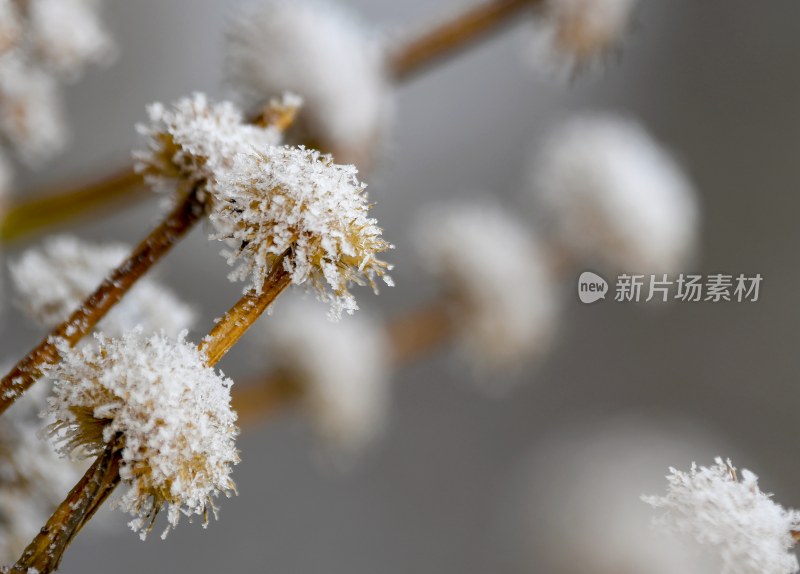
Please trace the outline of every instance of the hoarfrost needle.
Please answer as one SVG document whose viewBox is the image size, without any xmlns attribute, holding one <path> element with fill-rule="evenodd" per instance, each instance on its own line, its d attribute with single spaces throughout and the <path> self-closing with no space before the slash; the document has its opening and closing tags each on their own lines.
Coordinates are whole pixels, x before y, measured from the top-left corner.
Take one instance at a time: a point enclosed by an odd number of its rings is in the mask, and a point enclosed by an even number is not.
<svg viewBox="0 0 800 574">
<path fill-rule="evenodd" d="M 770 495 L 759 490 L 757 475 L 743 468 L 740 479 L 731 463 L 716 457 L 714 466 L 708 467 L 693 465 L 688 473 L 670 467 L 666 496 L 643 496 L 644 501 L 658 509 L 664 510 L 664 514 L 657 519 L 657 523 L 669 529 L 689 534 L 700 543 L 717 547 L 723 561 L 722 574 L 791 574 L 798 571 L 798 560 L 792 552 L 795 542 L 792 535 L 800 526 L 800 512 L 784 508 L 772 500 Z"/>
<path fill-rule="evenodd" d="M 177 339 L 161 334 L 146 336 L 134 329 L 116 340 L 97 335 L 98 345 L 77 349 L 61 348 L 63 361 L 47 370 L 45 378 L 55 383 L 53 396 L 49 401 L 49 411 L 56 421 L 48 429 L 62 453 L 81 458 L 98 454 L 119 433 L 123 441 L 121 456 L 120 477 L 128 489 L 114 504 L 135 517 L 129 525 L 144 538 L 158 513 L 166 508 L 169 525 L 162 536 L 177 525 L 181 514 L 203 516 L 206 522 L 209 509 L 217 514 L 213 499 L 221 493 L 228 495 L 236 490 L 230 475 L 232 466 L 240 461 L 234 442 L 237 434 L 236 417 L 230 406 L 231 381 L 205 364 L 205 357 L 181 335 Z"/>
</svg>

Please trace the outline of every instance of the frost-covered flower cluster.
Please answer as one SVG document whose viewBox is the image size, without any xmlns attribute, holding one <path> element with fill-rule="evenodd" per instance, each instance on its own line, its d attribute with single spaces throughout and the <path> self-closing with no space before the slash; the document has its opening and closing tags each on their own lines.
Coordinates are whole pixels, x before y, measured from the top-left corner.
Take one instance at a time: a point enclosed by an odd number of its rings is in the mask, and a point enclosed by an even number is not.
<svg viewBox="0 0 800 574">
<path fill-rule="evenodd" d="M 231 381 L 207 365 L 201 352 L 180 334 L 176 339 L 162 334 L 146 335 L 135 329 L 114 340 L 98 336 L 98 344 L 77 349 L 61 348 L 62 362 L 47 369 L 45 378 L 54 384 L 53 396 L 49 400 L 49 412 L 56 421 L 49 426 L 49 432 L 62 453 L 78 458 L 99 454 L 118 433 L 122 438 L 120 478 L 129 488 L 116 502 L 117 506 L 134 516 L 131 527 L 145 537 L 159 511 L 166 510 L 169 524 L 163 536 L 178 523 L 181 514 L 203 516 L 206 525 L 209 510 L 217 514 L 213 499 L 221 493 L 228 495 L 236 490 L 230 474 L 239 457 L 235 447 L 236 417 L 230 405 Z"/>
<path fill-rule="evenodd" d="M 381 40 L 370 33 L 368 26 L 346 8 L 324 0 L 257 0 L 245 8 L 231 23 L 227 34 L 226 67 L 227 80 L 234 97 L 248 112 L 253 113 L 270 98 L 288 88 L 304 97 L 306 105 L 300 117 L 301 126 L 306 132 L 304 140 L 327 152 L 331 152 L 340 162 L 366 166 L 384 138 L 392 115 L 393 103 Z"/>
<path fill-rule="evenodd" d="M 38 434 L 44 424 L 38 415 L 46 406 L 47 385 L 42 384 L 35 386 L 13 405 L 11 409 L 0 418 L 0 562 L 5 564 L 14 562 L 48 518 L 53 510 L 80 477 L 79 467 L 72 462 L 60 458 L 48 442 L 39 438 Z"/>
<path fill-rule="evenodd" d="M 70 236 L 56 236 L 46 239 L 42 247 L 29 249 L 16 261 L 9 265 L 12 280 L 17 292 L 18 302 L 21 308 L 42 326 L 52 328 L 68 318 L 113 270 L 126 259 L 131 251 L 130 247 L 123 244 L 92 244 Z M 98 325 L 98 329 L 112 338 L 140 325 L 146 332 L 164 331 L 173 336 L 191 327 L 195 320 L 195 311 L 152 277 L 145 277 L 138 282 Z"/>
<path fill-rule="evenodd" d="M 535 33 L 534 40 L 535 51 L 538 58 L 564 66 L 569 69 L 585 66 L 611 52 L 617 47 L 629 30 L 638 0 L 546 0 L 543 7 L 543 14 L 534 20 Z"/>
<path fill-rule="evenodd" d="M 538 246 L 529 229 L 500 206 L 487 199 L 470 203 L 444 205 L 426 212 L 421 218 L 415 233 L 417 250 L 425 269 L 440 280 L 446 293 L 455 305 L 453 313 L 467 357 L 484 367 L 505 367 L 514 366 L 545 351 L 554 332 L 557 313 L 559 307 L 554 279 L 546 255 Z"/>
<path fill-rule="evenodd" d="M 275 146 L 262 151 L 235 156 L 233 167 L 215 191 L 214 206 L 210 218 L 218 231 L 214 238 L 228 241 L 233 248 L 225 252 L 229 264 L 236 267 L 230 276 L 232 280 L 250 280 L 249 287 L 259 292 L 265 279 L 275 265 L 283 265 L 290 273 L 294 284 L 308 283 L 322 301 L 331 303 L 331 317 L 338 318 L 344 312 L 351 313 L 359 307 L 349 289 L 351 284 L 369 284 L 376 292 L 378 276 L 391 287 L 392 283 L 386 272 L 391 266 L 377 257 L 392 247 L 384 239 L 375 219 L 369 217 L 369 205 L 364 184 L 359 182 L 355 166 L 334 164 L 332 157 L 301 147 Z"/>
<path fill-rule="evenodd" d="M 155 102 L 148 109 L 150 123 L 137 126 L 138 131 L 146 137 L 146 148 L 134 152 L 136 168 L 156 191 L 172 194 L 176 192 L 185 193 L 198 185 L 203 192 L 210 192 L 212 197 L 221 177 L 232 168 L 236 156 L 265 150 L 271 146 L 281 144 L 282 134 L 274 125 L 265 127 L 247 123 L 241 110 L 230 102 L 210 103 L 205 95 L 198 93 L 190 97 L 180 99 L 170 107 Z M 290 106 L 300 106 L 300 99 L 287 93 L 281 101 L 275 101 L 275 105 Z"/>
<path fill-rule="evenodd" d="M 772 500 L 771 495 L 760 491 L 757 476 L 743 468 L 740 479 L 731 463 L 716 457 L 714 466 L 706 467 L 693 464 L 688 473 L 670 467 L 666 495 L 642 497 L 654 508 L 665 510 L 656 522 L 673 530 L 691 535 L 700 543 L 717 547 L 722 559 L 722 574 L 793 574 L 799 570 L 798 561 L 792 550 L 795 544 L 792 533 L 800 528 L 800 512 L 784 508 Z"/>
<path fill-rule="evenodd" d="M 27 163 L 34 164 L 53 155 L 63 147 L 66 137 L 59 83 L 77 81 L 87 66 L 107 63 L 114 57 L 115 51 L 113 41 L 103 25 L 99 15 L 100 3 L 96 0 L 27 0 L 23 2 L 0 0 L 0 131 L 16 152 L 18 157 Z"/>
<path fill-rule="evenodd" d="M 691 254 L 696 243 L 699 209 L 691 183 L 674 160 L 642 127 L 633 121 L 614 116 L 598 114 L 575 117 L 558 128 L 543 143 L 531 166 L 531 184 L 537 213 L 557 244 L 568 253 L 568 258 L 582 260 L 630 273 L 671 272 L 681 268 Z"/>
<path fill-rule="evenodd" d="M 389 399 L 389 387 L 388 342 L 381 326 L 360 315 L 337 323 L 330 322 L 307 301 L 294 301 L 280 309 L 266 324 L 266 340 L 280 370 L 300 383 L 302 387 L 303 404 L 317 435 L 334 455 L 343 455 L 345 460 L 359 453 L 379 436 L 386 422 Z"/>
</svg>

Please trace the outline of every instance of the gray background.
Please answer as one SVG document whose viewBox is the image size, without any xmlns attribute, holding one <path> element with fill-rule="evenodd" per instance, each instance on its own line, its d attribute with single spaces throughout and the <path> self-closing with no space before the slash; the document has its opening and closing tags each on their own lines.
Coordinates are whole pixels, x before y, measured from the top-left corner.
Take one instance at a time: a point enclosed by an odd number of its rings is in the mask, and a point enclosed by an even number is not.
<svg viewBox="0 0 800 574">
<path fill-rule="evenodd" d="M 800 3 L 795 1 L 645 0 L 620 59 L 567 85 L 531 71 L 525 60 L 525 23 L 400 88 L 395 146 L 382 170 L 369 179 L 378 217 L 396 248 L 396 287 L 375 298 L 363 292 L 358 301 L 369 311 L 392 315 L 424 299 L 433 288 L 420 278 L 406 235 L 415 212 L 428 203 L 486 189 L 513 204 L 523 200 L 527 150 L 555 121 L 579 109 L 612 109 L 637 115 L 681 158 L 697 185 L 704 205 L 702 255 L 694 271 L 760 273 L 765 277 L 761 301 L 752 305 L 674 305 L 666 309 L 606 303 L 584 308 L 572 297 L 573 282 L 564 286 L 567 301 L 560 340 L 549 357 L 508 400 L 487 400 L 468 385 L 469 370 L 446 354 L 406 367 L 396 374 L 394 414 L 386 440 L 347 476 L 322 472 L 313 457 L 313 442 L 297 417 L 287 414 L 242 437 L 243 461 L 234 474 L 241 495 L 223 503 L 221 520 L 204 531 L 197 525 L 180 527 L 164 543 L 156 536 L 142 544 L 117 515 L 79 538 L 64 560 L 63 572 L 226 572 L 233 571 L 358 573 L 531 572 L 510 558 L 503 537 L 503 504 L 521 460 L 537 441 L 577 421 L 603 421 L 627 412 L 707 426 L 718 438 L 719 453 L 738 455 L 738 463 L 755 468 L 782 501 L 800 503 L 800 459 L 797 455 L 798 337 L 797 183 L 800 178 L 800 65 Z M 74 135 L 70 149 L 42 173 L 21 177 L 22 188 L 75 179 L 124 164 L 137 139 L 133 127 L 150 101 L 168 101 L 197 89 L 219 96 L 221 28 L 236 3 L 205 0 L 108 0 L 107 18 L 120 44 L 121 57 L 113 69 L 93 73 L 67 93 Z M 160 267 L 161 276 L 204 312 L 196 336 L 236 299 L 240 288 L 225 281 L 226 263 L 197 230 Z M 85 237 L 138 241 L 159 213 L 151 202 L 75 229 Z M 447 7 L 418 0 L 400 2 L 352 2 L 377 24 L 396 29 L 429 21 Z M 40 335 L 7 310 L 2 342 L 8 354 L 22 354 Z M 262 370 L 256 341 L 250 338 L 221 367 L 236 380 Z"/>
</svg>

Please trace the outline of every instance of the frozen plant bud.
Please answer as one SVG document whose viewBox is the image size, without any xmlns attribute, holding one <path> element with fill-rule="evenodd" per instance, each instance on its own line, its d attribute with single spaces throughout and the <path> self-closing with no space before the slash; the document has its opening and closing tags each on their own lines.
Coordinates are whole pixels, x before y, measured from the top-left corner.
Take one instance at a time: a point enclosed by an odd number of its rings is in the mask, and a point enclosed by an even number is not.
<svg viewBox="0 0 800 574">
<path fill-rule="evenodd" d="M 56 420 L 48 429 L 63 453 L 78 457 L 96 455 L 118 434 L 122 437 L 120 476 L 128 488 L 115 504 L 136 518 L 130 524 L 144 539 L 158 513 L 166 508 L 169 525 L 162 536 L 178 523 L 181 514 L 203 516 L 206 525 L 209 510 L 216 511 L 213 499 L 221 493 L 228 495 L 236 490 L 230 475 L 239 458 L 234 442 L 237 434 L 236 417 L 230 406 L 231 380 L 206 365 L 204 355 L 181 334 L 177 339 L 161 334 L 146 336 L 136 329 L 115 340 L 98 336 L 98 345 L 75 349 L 61 348 L 62 362 L 48 369 L 44 377 L 54 383 L 53 397 L 49 399 L 49 411 Z"/>
<path fill-rule="evenodd" d="M 60 92 L 54 78 L 12 53 L 0 58 L 0 131 L 13 146 L 21 160 L 29 164 L 36 164 L 60 151 L 66 141 L 66 130 Z"/>
<path fill-rule="evenodd" d="M 232 168 L 236 155 L 258 152 L 280 143 L 282 135 L 277 128 L 246 124 L 241 111 L 231 102 L 210 103 L 204 94 L 196 94 L 191 97 L 178 100 L 169 108 L 159 103 L 153 104 L 147 108 L 151 123 L 137 126 L 138 131 L 147 138 L 147 148 L 133 152 L 137 171 L 143 174 L 147 182 L 157 191 L 172 194 L 176 192 L 185 193 L 198 185 L 205 192 L 215 189 L 223 172 Z M 299 106 L 297 99 L 290 96 L 282 102 L 289 106 Z"/>
<path fill-rule="evenodd" d="M 535 20 L 537 52 L 548 59 L 555 59 L 569 68 L 589 64 L 595 58 L 600 57 L 612 51 L 620 42 L 628 31 L 638 0 L 546 0 L 543 14 Z"/>
<path fill-rule="evenodd" d="M 299 93 L 307 103 L 301 115 L 301 122 L 314 146 L 333 153 L 337 160 L 346 163 L 367 164 L 383 140 L 392 112 L 393 100 L 385 66 L 383 49 L 378 39 L 368 32 L 368 26 L 345 7 L 323 0 L 258 0 L 245 8 L 233 21 L 228 31 L 225 68 L 229 85 L 236 98 L 249 113 L 257 113 L 260 106 L 271 97 L 286 89 Z"/>
<path fill-rule="evenodd" d="M 742 470 L 740 479 L 729 461 L 716 458 L 714 466 L 706 467 L 693 465 L 688 473 L 670 468 L 666 496 L 643 496 L 644 501 L 665 512 L 656 522 L 669 529 L 691 535 L 700 543 L 717 547 L 723 563 L 722 574 L 792 574 L 798 571 L 798 561 L 792 550 L 795 544 L 794 534 L 800 527 L 800 514 L 797 510 L 786 509 L 771 500 L 771 495 L 763 492 L 759 489 L 757 476 L 746 469 Z"/>
<path fill-rule="evenodd" d="M 343 455 L 347 459 L 361 452 L 374 441 L 383 429 L 387 413 L 389 388 L 387 340 L 381 327 L 360 316 L 336 323 L 328 321 L 312 301 L 296 301 L 281 310 L 267 322 L 267 340 L 281 371 L 299 381 L 302 387 L 305 408 L 319 437 L 333 453 Z"/>
<path fill-rule="evenodd" d="M 454 304 L 453 313 L 466 356 L 477 362 L 477 366 L 485 368 L 515 368 L 525 360 L 542 354 L 547 348 L 555 327 L 555 319 L 558 306 L 554 282 L 546 255 L 537 246 L 529 229 L 498 205 L 486 199 L 470 203 L 444 205 L 425 213 L 417 227 L 416 244 L 419 255 L 428 272 L 441 281 L 446 294 Z"/>
<path fill-rule="evenodd" d="M 115 50 L 113 42 L 99 17 L 99 4 L 97 0 L 29 0 L 28 5 L 28 14 L 32 46 L 33 51 L 47 69 L 70 81 L 78 79 L 87 65 L 108 63 L 113 59 Z"/>
<path fill-rule="evenodd" d="M 681 269 L 691 254 L 696 242 L 699 209 L 692 185 L 672 157 L 636 122 L 611 115 L 586 115 L 569 120 L 544 141 L 532 165 L 531 182 L 538 214 L 560 248 L 565 249 L 569 258 L 581 258 L 618 271 L 633 273 L 674 272 Z"/>
<path fill-rule="evenodd" d="M 130 247 L 123 244 L 91 244 L 70 236 L 49 237 L 41 248 L 30 249 L 9 266 L 12 280 L 17 292 L 20 306 L 31 317 L 46 328 L 53 328 L 68 318 L 101 283 L 111 271 L 124 261 L 131 251 Z M 120 301 L 98 325 L 98 329 L 112 337 L 120 336 L 124 332 L 140 326 L 147 332 L 163 330 L 169 335 L 175 336 L 183 330 L 191 327 L 195 320 L 195 311 L 152 278 L 146 277 L 136 283 L 128 295 Z"/>
<path fill-rule="evenodd" d="M 276 264 L 283 264 L 291 274 L 293 284 L 309 283 L 322 301 L 331 303 L 331 318 L 339 318 L 343 311 L 351 313 L 358 308 L 355 299 L 349 291 L 350 284 L 370 284 L 377 293 L 376 275 L 382 277 L 385 283 L 393 285 L 385 272 L 392 267 L 376 257 L 392 247 L 382 237 L 376 220 L 368 217 L 369 205 L 364 184 L 359 183 L 355 166 L 334 164 L 332 158 L 308 149 L 284 146 L 237 156 L 226 180 L 217 187 L 210 219 L 219 232 L 212 238 L 230 241 L 233 250 L 225 252 L 229 264 L 237 268 L 230 274 L 231 280 L 251 279 L 250 287 L 259 292 L 265 279 Z"/>
</svg>

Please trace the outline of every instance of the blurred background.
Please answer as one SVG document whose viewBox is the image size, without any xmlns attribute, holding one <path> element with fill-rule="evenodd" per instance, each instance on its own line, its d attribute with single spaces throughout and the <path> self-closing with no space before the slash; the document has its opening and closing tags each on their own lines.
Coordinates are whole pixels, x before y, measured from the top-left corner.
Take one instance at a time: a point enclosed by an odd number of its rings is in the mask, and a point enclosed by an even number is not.
<svg viewBox="0 0 800 574">
<path fill-rule="evenodd" d="M 234 470 L 240 496 L 222 502 L 221 520 L 202 530 L 198 524 L 178 528 L 164 543 L 155 535 L 143 543 L 125 528 L 125 518 L 118 514 L 80 536 L 63 561 L 62 572 L 217 572 L 334 573 L 553 572 L 570 568 L 545 561 L 545 551 L 530 551 L 543 534 L 565 530 L 558 502 L 572 498 L 561 483 L 628 468 L 618 458 L 637 449 L 649 453 L 631 474 L 630 497 L 661 490 L 666 468 L 723 455 L 761 475 L 763 488 L 788 505 L 800 505 L 800 457 L 795 456 L 800 358 L 794 347 L 800 321 L 797 297 L 800 272 L 793 247 L 800 241 L 796 184 L 800 179 L 800 34 L 800 3 L 784 0 L 755 3 L 736 0 L 643 0 L 623 50 L 602 69 L 563 83 L 529 65 L 529 23 L 522 16 L 509 30 L 401 86 L 397 122 L 389 157 L 367 177 L 377 217 L 396 250 L 390 254 L 397 286 L 374 298 L 362 289 L 357 295 L 364 312 L 390 317 L 421 302 L 435 290 L 420 273 L 409 235 L 415 215 L 431 202 L 453 201 L 485 191 L 511 206 L 524 205 L 529 152 L 556 122 L 582 110 L 616 110 L 638 117 L 681 161 L 695 183 L 703 204 L 701 253 L 690 272 L 763 275 L 760 301 L 750 304 L 672 304 L 664 307 L 606 302 L 583 306 L 576 297 L 574 276 L 563 283 L 565 310 L 554 351 L 523 374 L 521 384 L 506 398 L 488 399 L 468 383 L 474 376 L 454 353 L 443 353 L 395 372 L 392 417 L 384 440 L 347 473 L 328 472 L 315 463 L 313 437 L 290 411 L 241 436 L 242 463 Z M 19 191 L 78 180 L 122 166 L 139 142 L 134 127 L 151 101 L 167 102 L 197 90 L 221 97 L 223 23 L 238 3 L 207 0 L 107 0 L 106 19 L 121 49 L 117 63 L 107 70 L 93 70 L 66 94 L 73 134 L 69 149 L 39 172 L 18 175 Z M 157 268 L 160 276 L 203 314 L 192 336 L 200 337 L 237 298 L 241 287 L 226 281 L 227 266 L 201 229 L 194 232 Z M 377 26 L 401 32 L 431 22 L 455 7 L 449 2 L 345 0 Z M 152 200 L 70 229 L 85 238 L 138 242 L 161 212 Z M 26 352 L 43 334 L 6 305 L 1 333 L 5 357 Z M 260 340 L 248 336 L 220 366 L 232 379 L 247 379 L 264 370 Z M 551 544 L 565 555 L 580 553 L 582 541 L 555 536 Z M 598 488 L 597 507 L 587 497 L 585 516 L 612 513 Z M 552 443 L 577 459 L 568 465 L 549 454 Z M 9 259 L 38 239 L 32 238 L 8 248 Z M 606 436 L 640 437 L 635 446 Z"/>
</svg>

